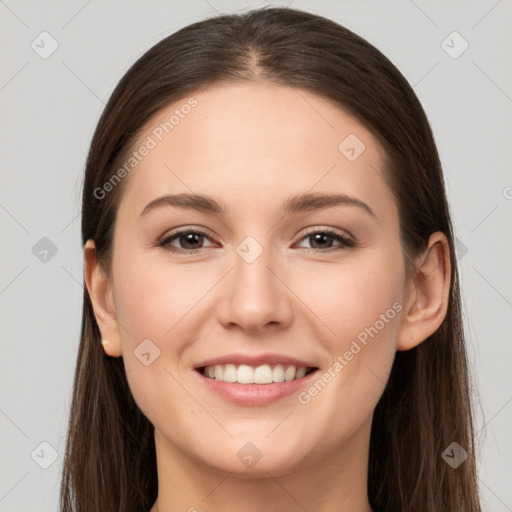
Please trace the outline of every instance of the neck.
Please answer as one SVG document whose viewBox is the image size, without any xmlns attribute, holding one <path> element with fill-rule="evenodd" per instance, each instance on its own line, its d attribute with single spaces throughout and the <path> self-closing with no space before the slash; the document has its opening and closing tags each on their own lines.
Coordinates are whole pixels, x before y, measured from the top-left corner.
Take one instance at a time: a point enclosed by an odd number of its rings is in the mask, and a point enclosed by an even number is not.
<svg viewBox="0 0 512 512">
<path fill-rule="evenodd" d="M 276 467 L 271 470 L 250 474 L 238 474 L 210 466 L 181 452 L 178 447 L 171 445 L 155 428 L 159 495 L 151 512 L 169 512 L 179 510 L 190 512 L 261 512 L 278 512 L 284 510 L 327 512 L 372 512 L 367 495 L 368 454 L 370 421 L 366 429 L 362 429 L 350 439 L 324 457 L 296 467 L 283 469 Z"/>
</svg>

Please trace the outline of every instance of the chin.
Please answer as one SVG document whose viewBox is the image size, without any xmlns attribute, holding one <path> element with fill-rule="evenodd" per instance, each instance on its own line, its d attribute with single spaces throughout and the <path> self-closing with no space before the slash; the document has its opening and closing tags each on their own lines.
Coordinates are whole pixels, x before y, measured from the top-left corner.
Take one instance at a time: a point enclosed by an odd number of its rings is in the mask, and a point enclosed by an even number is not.
<svg viewBox="0 0 512 512">
<path fill-rule="evenodd" d="M 238 478 L 250 480 L 269 477 L 269 473 L 274 477 L 284 476 L 293 472 L 303 467 L 302 460 L 297 458 L 297 450 L 292 450 L 291 453 L 281 450 L 277 446 L 267 447 L 259 451 L 254 444 L 248 442 L 242 444 L 241 448 L 233 452 L 225 449 L 223 458 L 219 461 L 218 457 L 213 461 L 205 461 L 209 466 L 218 471 L 231 473 Z M 228 453 L 233 453 L 233 456 L 229 456 Z"/>
</svg>

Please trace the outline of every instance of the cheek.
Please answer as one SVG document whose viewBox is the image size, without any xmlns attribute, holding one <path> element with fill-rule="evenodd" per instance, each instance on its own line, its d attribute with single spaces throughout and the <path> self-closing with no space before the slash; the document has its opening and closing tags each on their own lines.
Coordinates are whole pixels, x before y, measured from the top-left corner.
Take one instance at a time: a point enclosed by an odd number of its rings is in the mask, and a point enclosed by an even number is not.
<svg viewBox="0 0 512 512">
<path fill-rule="evenodd" d="M 331 332 L 320 338 L 330 357 L 325 378 L 329 383 L 325 385 L 326 393 L 321 383 L 317 387 L 326 400 L 336 404 L 339 397 L 343 396 L 343 404 L 340 414 L 348 420 L 350 415 L 358 416 L 360 421 L 374 408 L 382 392 L 394 359 L 400 315 L 402 308 L 400 292 L 403 278 L 400 263 L 395 256 L 387 257 L 380 252 L 379 257 L 368 258 L 351 267 L 338 268 L 315 277 L 315 293 L 310 293 L 307 302 Z M 312 395 L 318 392 L 311 389 Z"/>
<path fill-rule="evenodd" d="M 123 327 L 121 331 L 123 358 L 130 390 L 136 403 L 146 417 L 152 419 L 165 415 L 167 428 L 176 428 L 180 421 L 171 413 L 177 407 L 194 410 L 194 405 L 187 394 L 174 378 L 175 372 L 175 364 L 179 359 L 187 338 L 180 335 L 193 317 L 190 311 L 204 293 L 201 287 L 191 279 L 190 273 L 177 271 L 165 266 L 148 265 L 143 259 L 134 257 L 129 261 L 118 262 L 116 277 L 116 309 L 119 321 Z"/>
<path fill-rule="evenodd" d="M 118 267 L 116 287 L 116 307 L 118 318 L 126 328 L 129 334 L 124 333 L 131 338 L 134 343 L 146 338 L 161 340 L 169 334 L 176 324 L 186 317 L 187 313 L 196 305 L 205 291 L 205 285 L 204 280 L 195 278 L 188 269 L 180 269 L 175 264 L 172 268 L 164 265 L 159 267 L 148 264 L 148 260 L 134 258 L 130 261 L 120 262 Z"/>
<path fill-rule="evenodd" d="M 401 296 L 402 278 L 401 270 L 395 257 L 387 258 L 381 254 L 368 258 L 353 265 L 331 265 L 332 269 L 316 273 L 301 281 L 302 296 L 305 303 L 311 306 L 311 310 L 317 313 L 329 329 L 333 339 L 338 339 L 342 347 L 347 340 L 356 338 L 362 332 L 376 323 L 380 326 L 381 315 L 394 319 L 396 315 L 397 305 L 393 310 L 393 304 L 400 300 Z M 385 322 L 386 327 L 397 322 Z"/>
</svg>

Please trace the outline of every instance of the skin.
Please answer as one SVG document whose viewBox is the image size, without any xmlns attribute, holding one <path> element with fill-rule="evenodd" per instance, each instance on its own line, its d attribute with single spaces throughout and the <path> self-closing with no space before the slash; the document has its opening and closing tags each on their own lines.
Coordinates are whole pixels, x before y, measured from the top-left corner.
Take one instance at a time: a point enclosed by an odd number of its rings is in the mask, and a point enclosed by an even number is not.
<svg viewBox="0 0 512 512">
<path fill-rule="evenodd" d="M 414 274 L 406 276 L 399 233 L 399 218 L 394 196 L 382 177 L 382 149 L 369 131 L 336 104 L 305 91 L 260 82 L 214 85 L 193 95 L 199 103 L 128 175 L 115 224 L 112 276 L 105 276 L 98 263 L 92 239 L 84 246 L 85 279 L 108 356 L 123 357 L 131 390 L 138 405 L 155 427 L 159 496 L 152 511 L 264 511 L 366 512 L 371 510 L 366 493 L 371 418 L 390 372 L 396 350 L 408 350 L 422 342 L 439 327 L 447 310 L 450 270 L 447 239 L 441 232 L 431 235 L 426 252 L 417 258 Z M 296 393 L 264 406 L 242 406 L 216 396 L 202 384 L 192 367 L 203 360 L 225 354 L 276 352 L 316 362 L 321 372 L 331 367 L 365 328 L 372 326 L 396 303 L 401 309 L 308 404 L 301 404 Z M 280 205 L 291 196 L 309 192 L 342 193 L 358 198 L 370 207 L 375 217 L 357 206 L 343 205 L 283 216 Z M 213 196 L 228 208 L 225 217 L 165 205 L 139 217 L 146 204 L 160 195 L 185 192 Z M 197 254 L 172 253 L 156 243 L 177 228 L 205 228 L 211 235 L 194 243 L 201 250 Z M 347 248 L 329 237 L 318 245 L 306 230 L 316 226 L 333 230 L 357 242 L 357 247 Z M 337 148 L 348 134 L 355 134 L 367 147 L 352 163 Z M 236 247 L 249 235 L 261 245 L 263 253 L 250 265 L 236 253 Z M 146 367 L 132 352 L 147 338 L 160 349 L 160 356 Z M 150 121 L 138 140 L 143 141 L 187 99 L 169 105 Z M 263 456 L 249 468 L 236 456 L 239 450 L 250 441 Z M 187 251 L 186 239 L 172 241 L 173 246 Z"/>
</svg>

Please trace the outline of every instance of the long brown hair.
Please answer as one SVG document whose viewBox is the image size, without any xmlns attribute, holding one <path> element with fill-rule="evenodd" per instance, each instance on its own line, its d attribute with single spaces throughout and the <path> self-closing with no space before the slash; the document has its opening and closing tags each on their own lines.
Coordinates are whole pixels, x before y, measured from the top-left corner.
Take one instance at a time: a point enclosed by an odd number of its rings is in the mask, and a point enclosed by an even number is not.
<svg viewBox="0 0 512 512">
<path fill-rule="evenodd" d="M 376 512 L 427 511 L 479 512 L 472 409 L 453 233 L 445 192 L 441 164 L 427 117 L 410 85 L 393 64 L 370 43 L 335 22 L 307 12 L 285 8 L 263 8 L 241 14 L 216 16 L 190 25 L 160 41 L 135 62 L 117 85 L 98 123 L 87 160 L 83 190 L 82 219 L 82 244 L 93 238 L 101 266 L 107 274 L 111 271 L 112 238 L 117 208 L 127 179 L 123 180 L 102 198 L 97 192 L 121 166 L 144 125 L 159 109 L 213 83 L 261 80 L 305 90 L 335 101 L 351 113 L 378 138 L 386 153 L 386 178 L 397 200 L 404 257 L 407 265 L 425 246 L 431 232 L 442 231 L 448 238 L 451 263 L 451 286 L 447 315 L 438 330 L 414 349 L 397 353 L 387 385 L 375 410 L 371 433 L 368 488 L 369 501 Z M 61 489 L 61 512 L 142 512 L 149 509 L 158 495 L 154 427 L 135 404 L 127 382 L 122 358 L 112 358 L 104 354 L 89 295 L 84 285 L 83 315 Z M 456 470 L 444 461 L 441 454 L 454 441 L 470 454 Z"/>
</svg>

